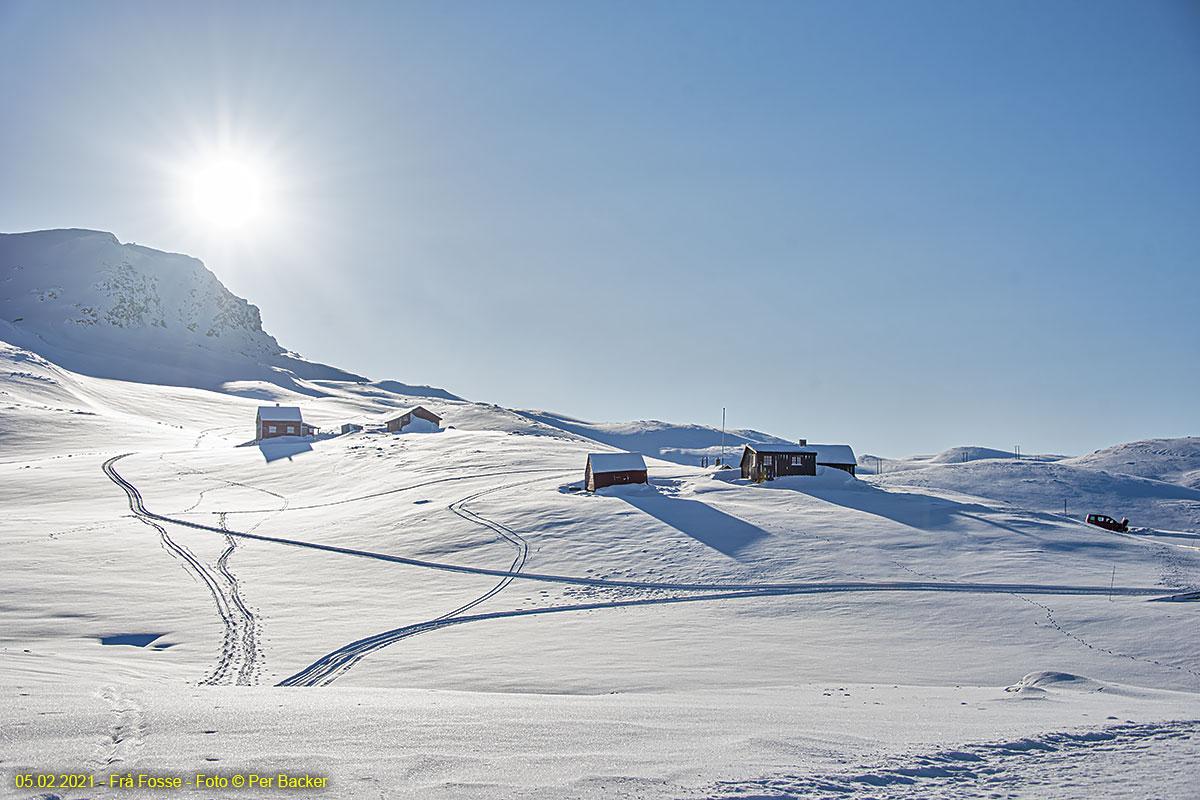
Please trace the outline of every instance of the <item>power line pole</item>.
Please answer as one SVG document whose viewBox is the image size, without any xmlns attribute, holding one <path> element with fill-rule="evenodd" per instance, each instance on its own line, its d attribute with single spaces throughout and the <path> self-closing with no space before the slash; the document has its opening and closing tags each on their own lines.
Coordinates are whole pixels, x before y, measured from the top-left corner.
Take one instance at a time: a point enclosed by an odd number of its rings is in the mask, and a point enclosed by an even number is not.
<svg viewBox="0 0 1200 800">
<path fill-rule="evenodd" d="M 721 465 L 725 465 L 725 436 L 726 414 L 726 410 L 724 406 L 722 409 L 722 428 L 721 451 Z"/>
</svg>

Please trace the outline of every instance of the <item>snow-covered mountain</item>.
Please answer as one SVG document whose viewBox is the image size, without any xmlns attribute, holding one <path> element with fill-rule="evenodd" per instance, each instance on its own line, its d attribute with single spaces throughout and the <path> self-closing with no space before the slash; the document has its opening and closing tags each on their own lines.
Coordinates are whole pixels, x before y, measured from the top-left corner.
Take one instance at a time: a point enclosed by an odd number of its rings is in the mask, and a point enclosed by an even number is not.
<svg viewBox="0 0 1200 800">
<path fill-rule="evenodd" d="M 467 412 L 463 399 L 443 389 L 390 380 L 371 382 L 364 377 L 305 359 L 281 346 L 263 327 L 258 307 L 232 294 L 199 259 L 121 242 L 111 233 L 79 229 L 64 229 L 0 235 L 0 340 L 32 352 L 74 373 L 151 384 L 205 388 L 265 401 L 296 401 L 296 396 L 353 398 L 367 409 L 428 401 L 461 402 L 459 418 L 472 417 L 480 424 L 514 430 L 554 428 L 573 436 L 679 463 L 698 464 L 702 455 L 714 459 L 722 453 L 721 431 L 710 427 L 662 422 L 592 423 L 545 411 L 499 412 L 498 407 L 484 405 Z M 742 430 L 725 432 L 726 455 L 735 460 L 743 444 L 785 441 L 758 431 Z"/>
<path fill-rule="evenodd" d="M 282 347 L 262 327 L 259 308 L 232 294 L 199 259 L 119 242 L 113 234 L 89 230 L 69 229 L 0 235 L 0 338 L 42 355 L 78 373 L 150 383 L 219 388 L 227 382 L 260 380 L 298 389 L 295 379 L 366 380 L 356 375 L 306 360 Z"/>
</svg>

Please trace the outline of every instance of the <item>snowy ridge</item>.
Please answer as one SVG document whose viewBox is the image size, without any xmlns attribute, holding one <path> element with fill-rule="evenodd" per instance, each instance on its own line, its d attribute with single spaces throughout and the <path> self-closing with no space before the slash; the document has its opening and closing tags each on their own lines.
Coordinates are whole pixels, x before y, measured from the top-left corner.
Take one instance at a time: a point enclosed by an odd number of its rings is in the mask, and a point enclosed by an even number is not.
<svg viewBox="0 0 1200 800">
<path fill-rule="evenodd" d="M 1096 451 L 1090 454 L 1064 460 L 1064 464 L 1137 476 L 1177 484 L 1194 489 L 1200 489 L 1200 437 L 1152 439 L 1122 444 Z"/>
<path fill-rule="evenodd" d="M 924 468 L 937 465 L 967 463 L 985 460 L 1018 460 L 1017 453 L 978 446 L 956 446 L 934 455 L 917 455 L 900 458 L 886 458 L 864 453 L 858 457 L 857 462 L 863 473 L 876 474 L 877 469 L 885 473 Z M 1060 461 L 1067 456 L 1046 454 L 1024 454 L 1022 459 L 1043 462 Z"/>
<path fill-rule="evenodd" d="M 1128 517 L 1133 527 L 1151 527 L 1165 530 L 1200 533 L 1200 490 L 1166 482 L 1098 469 L 1090 469 L 1065 462 L 1044 462 L 1008 459 L 933 466 L 886 473 L 878 478 L 882 486 L 945 490 L 977 496 L 1023 509 L 1062 516 L 1066 501 L 1066 513 L 1077 520 L 1089 513 L 1101 513 L 1116 517 Z"/>
<path fill-rule="evenodd" d="M 120 242 L 110 233 L 74 229 L 0 235 L 0 338 L 39 353 L 78 373 L 152 383 L 218 388 L 224 381 L 263 380 L 295 388 L 295 379 L 364 380 L 358 376 L 308 361 L 284 349 L 262 329 L 259 309 L 229 292 L 199 259 Z"/>
<path fill-rule="evenodd" d="M 547 411 L 518 410 L 518 413 L 532 420 L 623 450 L 637 452 L 659 459 L 685 465 L 698 466 L 702 457 L 708 457 L 710 462 L 720 457 L 722 450 L 722 433 L 720 429 L 694 424 L 678 424 L 654 420 L 619 423 L 594 423 Z M 754 430 L 739 429 L 724 431 L 724 450 L 727 461 L 737 462 L 745 444 L 795 444 L 784 439 Z"/>
</svg>

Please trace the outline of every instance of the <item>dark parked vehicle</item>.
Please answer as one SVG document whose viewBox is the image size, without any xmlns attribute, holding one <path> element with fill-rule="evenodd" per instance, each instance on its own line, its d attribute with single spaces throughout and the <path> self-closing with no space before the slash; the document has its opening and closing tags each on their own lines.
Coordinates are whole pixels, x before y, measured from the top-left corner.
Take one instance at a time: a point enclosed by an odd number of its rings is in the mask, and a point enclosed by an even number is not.
<svg viewBox="0 0 1200 800">
<path fill-rule="evenodd" d="M 1124 519 L 1120 522 L 1108 516 L 1100 514 L 1088 514 L 1086 520 L 1087 523 L 1099 526 L 1108 530 L 1119 532 L 1128 532 L 1129 519 Z"/>
</svg>

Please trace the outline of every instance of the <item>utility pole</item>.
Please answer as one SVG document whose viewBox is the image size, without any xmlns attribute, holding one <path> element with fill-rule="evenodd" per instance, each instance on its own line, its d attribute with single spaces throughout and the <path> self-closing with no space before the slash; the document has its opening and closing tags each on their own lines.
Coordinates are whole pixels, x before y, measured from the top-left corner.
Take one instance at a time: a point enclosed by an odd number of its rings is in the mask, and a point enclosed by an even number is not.
<svg viewBox="0 0 1200 800">
<path fill-rule="evenodd" d="M 721 460 L 720 465 L 723 466 L 725 462 L 725 435 L 726 413 L 725 406 L 722 409 L 722 428 L 721 451 Z"/>
</svg>

